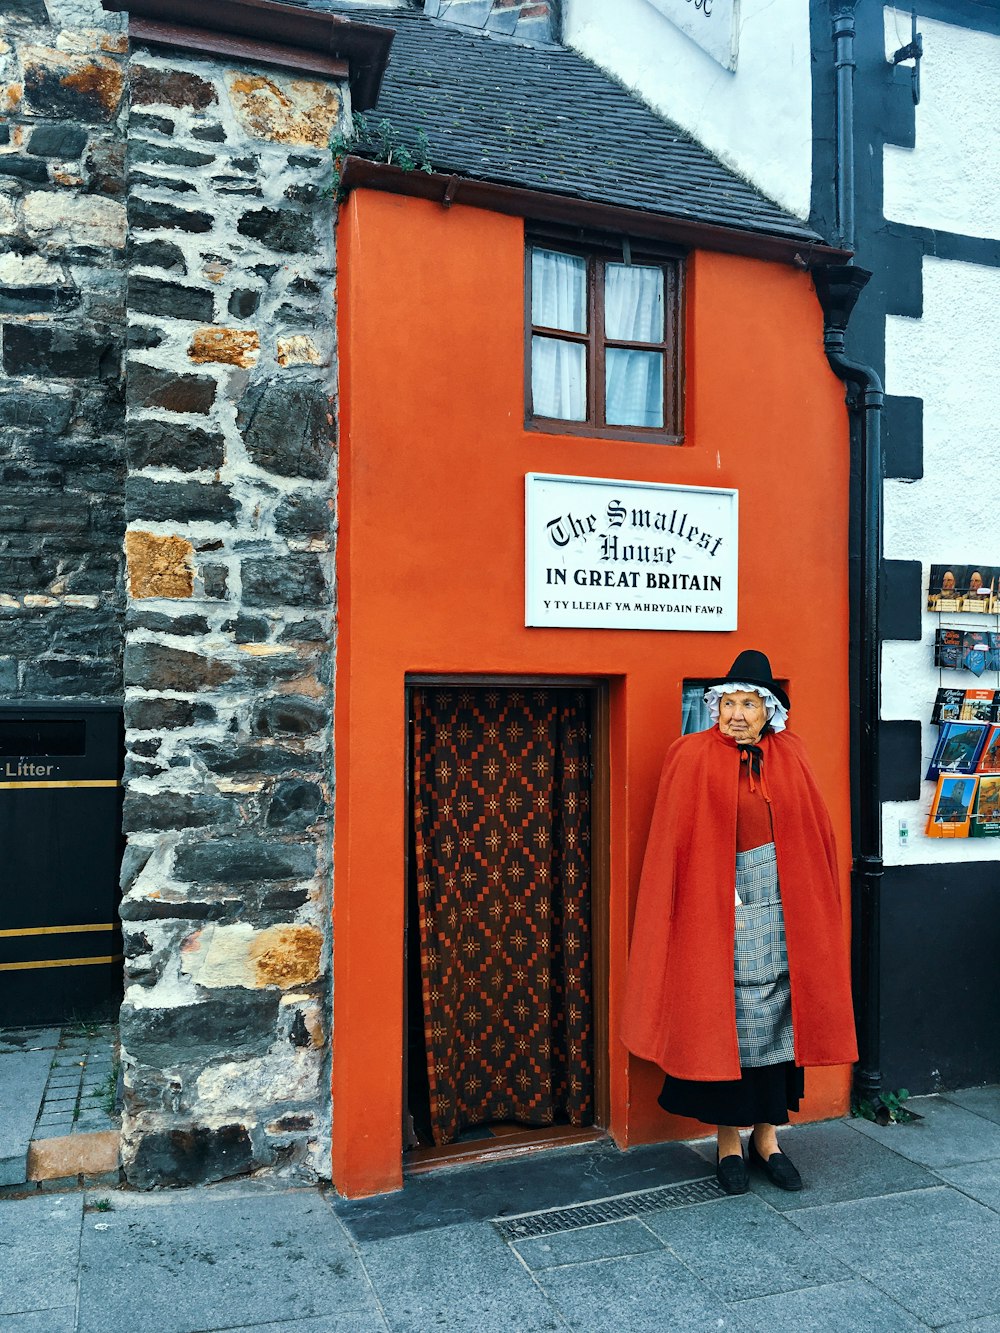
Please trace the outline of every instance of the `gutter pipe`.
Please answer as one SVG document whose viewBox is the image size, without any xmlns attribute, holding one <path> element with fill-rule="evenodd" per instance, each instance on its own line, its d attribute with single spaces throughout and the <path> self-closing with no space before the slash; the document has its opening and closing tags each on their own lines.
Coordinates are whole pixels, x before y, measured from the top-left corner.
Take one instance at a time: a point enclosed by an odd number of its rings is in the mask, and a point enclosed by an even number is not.
<svg viewBox="0 0 1000 1333">
<path fill-rule="evenodd" d="M 879 1107 L 882 1086 L 880 989 L 881 973 L 882 805 L 879 760 L 881 649 L 879 633 L 880 576 L 883 546 L 883 457 L 882 438 L 883 386 L 876 369 L 846 356 L 846 328 L 857 301 L 872 273 L 849 263 L 817 266 L 812 273 L 824 314 L 824 347 L 830 367 L 846 385 L 853 437 L 859 441 L 860 466 L 851 473 L 851 507 L 859 517 L 857 602 L 852 608 L 857 654 L 856 708 L 852 709 L 852 752 L 858 781 L 852 867 L 852 964 L 859 1059 L 854 1072 L 854 1097 Z M 830 0 L 836 76 L 836 208 L 839 239 L 844 249 L 853 250 L 855 238 L 854 95 L 855 53 L 855 0 Z"/>
<path fill-rule="evenodd" d="M 853 251 L 855 238 L 854 98 L 853 85 L 856 66 L 854 47 L 856 30 L 853 0 L 849 4 L 841 1 L 835 5 L 833 16 L 834 59 L 836 74 L 836 214 L 838 231 L 843 248 Z"/>
</svg>

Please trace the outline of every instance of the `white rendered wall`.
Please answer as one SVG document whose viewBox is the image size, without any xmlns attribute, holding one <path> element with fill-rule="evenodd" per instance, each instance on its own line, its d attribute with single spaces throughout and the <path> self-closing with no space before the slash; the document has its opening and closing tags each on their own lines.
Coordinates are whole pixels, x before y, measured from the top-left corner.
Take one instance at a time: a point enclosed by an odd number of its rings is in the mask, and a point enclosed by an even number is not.
<svg viewBox="0 0 1000 1333">
<path fill-rule="evenodd" d="M 1000 459 L 1000 269 L 927 257 L 923 264 L 924 314 L 920 320 L 889 316 L 886 328 L 886 388 L 891 394 L 919 396 L 924 400 L 924 477 L 918 482 L 885 482 L 885 557 L 922 561 L 925 594 L 931 565 L 954 562 L 1000 565 L 1000 532 L 996 485 Z M 928 722 L 937 687 L 1000 688 L 1000 674 L 992 672 L 977 679 L 968 671 L 940 671 L 933 666 L 934 631 L 939 624 L 1000 630 L 1000 618 L 977 615 L 945 616 L 924 612 L 922 642 L 887 642 L 883 648 L 882 717 L 892 719 L 922 719 L 922 773 L 926 771 L 939 729 Z M 884 807 L 884 859 L 887 864 L 1000 860 L 1000 839 L 930 839 L 923 835 L 935 783 L 923 781 L 920 801 L 888 804 Z M 899 820 L 909 825 L 908 846 L 900 845 Z"/>
<path fill-rule="evenodd" d="M 888 219 L 974 236 L 1000 239 L 1000 37 L 918 17 L 918 28 L 923 36 L 925 54 L 921 66 L 921 100 L 916 109 L 916 141 L 912 151 L 887 144 L 884 151 L 884 214 Z M 910 41 L 910 13 L 888 7 L 885 12 L 886 55 Z"/>
<path fill-rule="evenodd" d="M 805 219 L 810 208 L 812 123 L 809 6 L 806 0 L 742 0 L 737 66 L 733 72 L 724 69 L 645 0 L 563 0 L 563 40 L 636 91 L 649 104 L 688 131 L 727 164 L 792 213 Z"/>
</svg>

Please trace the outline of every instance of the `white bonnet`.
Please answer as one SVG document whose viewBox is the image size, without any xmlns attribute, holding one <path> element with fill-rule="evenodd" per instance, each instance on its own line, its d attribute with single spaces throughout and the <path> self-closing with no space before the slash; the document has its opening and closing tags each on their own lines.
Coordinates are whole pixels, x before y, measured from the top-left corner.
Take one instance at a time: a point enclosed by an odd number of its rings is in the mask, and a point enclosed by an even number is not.
<svg viewBox="0 0 1000 1333">
<path fill-rule="evenodd" d="M 704 694 L 704 701 L 709 710 L 713 724 L 718 724 L 720 699 L 723 695 L 736 692 L 753 692 L 763 699 L 771 730 L 777 733 L 785 729 L 788 711 L 772 692 L 761 686 L 739 682 L 727 682 L 723 684 L 711 686 Z"/>
</svg>

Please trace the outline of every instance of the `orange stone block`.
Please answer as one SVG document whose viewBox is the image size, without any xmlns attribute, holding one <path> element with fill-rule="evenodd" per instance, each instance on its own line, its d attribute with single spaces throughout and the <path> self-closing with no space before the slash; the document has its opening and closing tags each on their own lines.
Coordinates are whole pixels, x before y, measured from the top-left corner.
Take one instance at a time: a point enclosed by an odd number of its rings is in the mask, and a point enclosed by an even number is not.
<svg viewBox="0 0 1000 1333">
<path fill-rule="evenodd" d="M 252 366 L 256 362 L 260 349 L 259 334 L 253 330 L 240 330 L 229 328 L 202 328 L 195 332 L 187 355 L 196 363 L 223 363 L 245 368 Z"/>
<path fill-rule="evenodd" d="M 301 925 L 290 925 L 271 928 L 261 933 L 250 945 L 249 960 L 256 972 L 257 986 L 275 985 L 284 988 L 310 983 L 319 976 L 322 945 L 322 936 L 315 928 Z"/>
<path fill-rule="evenodd" d="M 78 1133 L 55 1138 L 36 1140 L 29 1145 L 27 1175 L 29 1181 L 43 1181 L 78 1175 L 101 1175 L 116 1170 L 119 1165 L 120 1134 L 116 1129 L 92 1133 Z"/>
<path fill-rule="evenodd" d="M 173 598 L 184 598 L 193 596 L 193 548 L 191 542 L 176 536 L 161 536 L 141 531 L 128 531 L 125 536 L 125 549 L 128 569 L 130 594 L 135 600 L 154 597 Z"/>
<path fill-rule="evenodd" d="M 115 111 L 121 99 L 123 88 L 123 72 L 118 63 L 105 57 L 94 57 L 87 63 L 71 69 L 62 77 L 61 82 L 64 86 L 82 94 L 91 96 L 96 100 L 111 114 Z"/>
<path fill-rule="evenodd" d="M 230 71 L 227 80 L 232 107 L 243 128 L 254 137 L 286 144 L 326 148 L 342 113 L 342 102 L 338 92 L 325 83 L 277 75 L 273 77 Z"/>
</svg>

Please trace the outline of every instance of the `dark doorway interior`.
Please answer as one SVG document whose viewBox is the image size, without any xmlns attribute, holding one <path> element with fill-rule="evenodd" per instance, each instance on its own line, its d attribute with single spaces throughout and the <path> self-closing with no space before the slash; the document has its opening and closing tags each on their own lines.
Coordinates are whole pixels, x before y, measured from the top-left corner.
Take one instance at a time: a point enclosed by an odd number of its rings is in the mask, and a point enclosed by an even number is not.
<svg viewBox="0 0 1000 1333">
<path fill-rule="evenodd" d="M 437 684 L 410 687 L 409 862 L 407 944 L 407 1147 L 414 1148 L 506 1140 L 519 1132 L 591 1127 L 595 1122 L 592 818 L 593 692 L 566 686 Z"/>
</svg>

